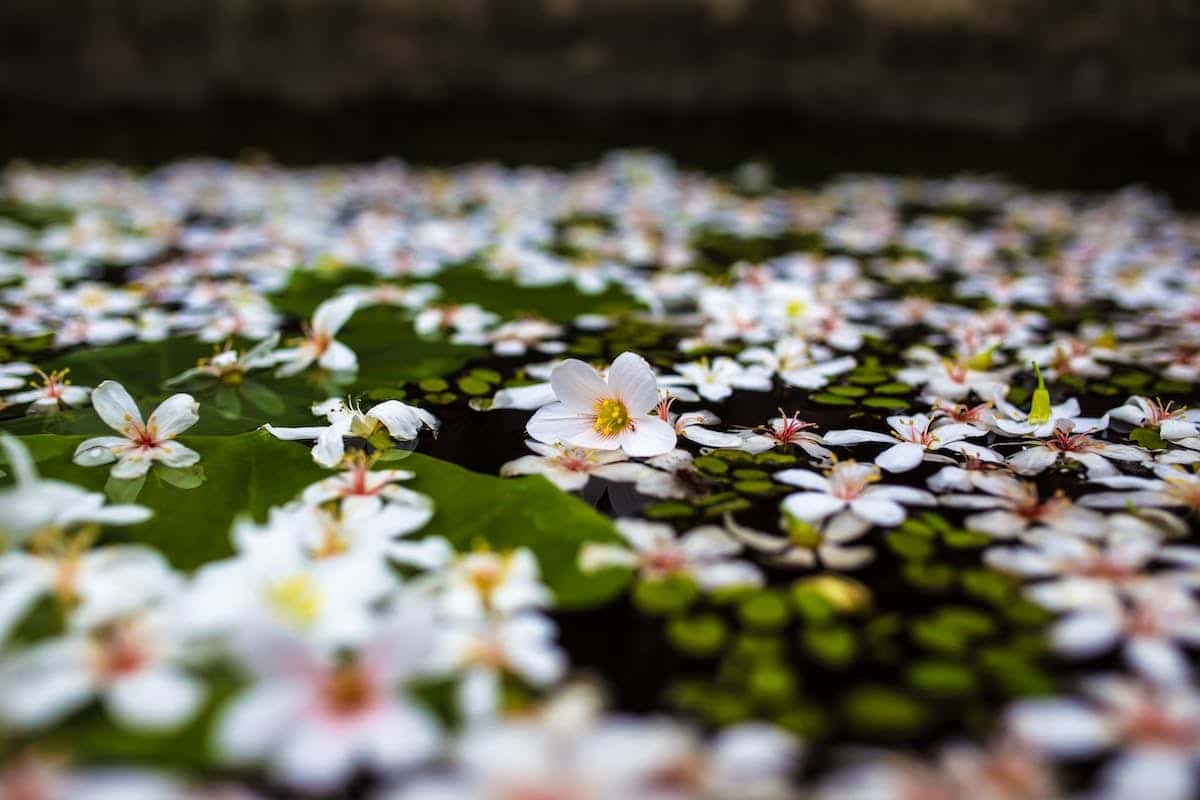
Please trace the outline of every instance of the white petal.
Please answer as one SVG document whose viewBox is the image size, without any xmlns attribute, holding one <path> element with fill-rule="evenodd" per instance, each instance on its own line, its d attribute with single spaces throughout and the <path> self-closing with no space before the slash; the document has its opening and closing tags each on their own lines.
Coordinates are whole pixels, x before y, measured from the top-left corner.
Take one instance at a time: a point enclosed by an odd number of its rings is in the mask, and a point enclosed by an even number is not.
<svg viewBox="0 0 1200 800">
<path fill-rule="evenodd" d="M 197 452 L 175 441 L 166 441 L 155 448 L 155 459 L 170 467 L 187 467 L 198 463 L 200 457 Z"/>
<path fill-rule="evenodd" d="M 320 366 L 331 371 L 344 371 L 348 372 L 357 370 L 358 366 L 357 356 L 351 349 L 341 342 L 334 340 L 329 343 L 325 351 L 318 360 Z"/>
<path fill-rule="evenodd" d="M 631 352 L 625 352 L 618 356 L 609 370 L 607 383 L 610 391 L 625 402 L 631 414 L 637 416 L 645 414 L 655 407 L 658 402 L 657 381 L 653 371 L 643 357 Z"/>
<path fill-rule="evenodd" d="M 1017 473 L 1024 475 L 1035 475 L 1040 473 L 1057 461 L 1058 453 L 1044 446 L 1034 446 L 1022 450 L 1010 456 L 1007 461 Z"/>
<path fill-rule="evenodd" d="M 121 437 L 106 436 L 90 438 L 79 444 L 73 456 L 74 463 L 83 466 L 96 466 L 111 463 L 118 457 L 114 449 L 121 453 L 130 446 L 129 440 Z"/>
<path fill-rule="evenodd" d="M 881 453 L 875 458 L 875 463 L 885 470 L 895 473 L 910 471 L 921 463 L 925 455 L 925 449 L 919 444 L 904 442 L 894 445 Z"/>
<path fill-rule="evenodd" d="M 142 425 L 142 416 L 133 399 L 125 388 L 120 384 L 110 380 L 105 380 L 92 392 L 92 403 L 99 416 L 109 427 L 123 433 L 130 429 L 131 424 Z"/>
<path fill-rule="evenodd" d="M 345 431 L 346 425 L 333 424 L 322 430 L 311 452 L 313 459 L 317 464 L 329 468 L 334 468 L 341 461 L 344 454 L 344 442 L 343 435 Z"/>
<path fill-rule="evenodd" d="M 662 455 L 675 449 L 677 438 L 674 428 L 669 424 L 656 416 L 646 416 L 636 421 L 634 429 L 620 435 L 620 444 L 625 453 L 633 457 L 650 457 Z"/>
<path fill-rule="evenodd" d="M 315 332 L 331 337 L 337 334 L 358 308 L 358 298 L 352 295 L 345 295 L 321 303 L 314 312 L 312 320 Z"/>
<path fill-rule="evenodd" d="M 1125 658 L 1134 669 L 1149 680 L 1162 684 L 1183 684 L 1188 681 L 1191 671 L 1186 656 L 1171 642 L 1161 638 L 1135 636 L 1128 641 L 1125 648 Z"/>
<path fill-rule="evenodd" d="M 163 730 L 175 728 L 187 721 L 196 710 L 204 695 L 201 684 L 195 679 L 178 670 L 166 668 L 151 668 L 116 683 L 110 687 L 106 695 L 107 707 L 113 716 L 127 727 L 150 730 Z"/>
<path fill-rule="evenodd" d="M 146 427 L 153 429 L 159 440 L 172 438 L 181 432 L 189 428 L 199 420 L 199 405 L 191 395 L 181 393 L 170 396 L 160 404 L 151 415 Z"/>
<path fill-rule="evenodd" d="M 145 476 L 152 464 L 152 460 L 144 452 L 134 449 L 130 449 L 121 456 L 113 466 L 110 475 L 114 478 L 121 480 L 130 480 Z"/>
<path fill-rule="evenodd" d="M 591 414 L 597 400 L 609 394 L 608 386 L 596 371 L 589 365 L 577 359 L 568 359 L 553 370 L 550 377 L 550 383 L 556 397 L 565 409 L 576 413 Z M 640 413 L 649 409 L 642 409 Z"/>
<path fill-rule="evenodd" d="M 890 526 L 897 525 L 904 521 L 906 514 L 902 506 L 886 498 L 866 497 L 860 497 L 850 502 L 849 507 L 855 514 L 880 526 Z"/>
<path fill-rule="evenodd" d="M 253 686 L 231 701 L 224 710 L 214 730 L 214 749 L 223 760 L 237 764 L 255 761 L 271 749 L 296 718 L 307 698 L 294 683 L 265 682 Z"/>
<path fill-rule="evenodd" d="M 1094 612 L 1080 612 L 1066 615 L 1051 629 L 1051 639 L 1055 649 L 1059 652 L 1075 658 L 1089 658 L 1099 655 L 1112 647 L 1120 635 L 1120 618 L 1114 615 Z"/>
<path fill-rule="evenodd" d="M 856 429 L 828 431 L 822 438 L 826 444 L 839 446 L 870 442 L 874 443 L 893 444 L 897 443 L 895 437 L 876 432 Z"/>
<path fill-rule="evenodd" d="M 1040 751 L 1062 758 L 1088 757 L 1101 751 L 1112 743 L 1112 733 L 1102 716 L 1079 702 L 1056 698 L 1019 701 L 1012 706 L 1007 715 L 1008 727 L 1022 740 Z"/>
<path fill-rule="evenodd" d="M 799 492 L 786 496 L 782 503 L 782 509 L 792 516 L 805 521 L 813 521 L 822 519 L 846 507 L 845 501 L 825 493 L 813 492 Z"/>
<path fill-rule="evenodd" d="M 30 483 L 36 480 L 38 476 L 32 459 L 27 448 L 15 436 L 5 433 L 0 435 L 0 444 L 3 448 L 8 465 L 12 470 L 15 483 Z"/>
<path fill-rule="evenodd" d="M 773 480 L 818 492 L 827 492 L 829 488 L 829 482 L 827 478 L 816 472 L 805 469 L 789 469 L 774 473 Z"/>
</svg>

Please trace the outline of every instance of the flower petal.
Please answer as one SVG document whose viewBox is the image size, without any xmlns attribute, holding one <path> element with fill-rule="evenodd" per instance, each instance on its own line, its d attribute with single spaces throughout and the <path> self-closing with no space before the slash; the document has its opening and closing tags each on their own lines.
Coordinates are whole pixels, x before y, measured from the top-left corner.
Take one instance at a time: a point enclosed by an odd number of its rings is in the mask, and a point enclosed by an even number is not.
<svg viewBox="0 0 1200 800">
<path fill-rule="evenodd" d="M 645 359 L 633 352 L 625 352 L 618 356 L 609 370 L 607 383 L 610 391 L 625 402 L 631 415 L 636 417 L 645 414 L 656 406 L 658 402 L 657 380 L 652 369 Z"/>
<path fill-rule="evenodd" d="M 550 377 L 550 383 L 556 397 L 565 409 L 578 413 L 591 414 L 597 400 L 609 394 L 609 388 L 593 367 L 577 359 L 569 359 L 554 369 Z M 638 412 L 644 413 L 649 407 Z"/>
<path fill-rule="evenodd" d="M 199 418 L 199 405 L 191 395 L 183 393 L 170 396 L 160 404 L 151 415 L 147 424 L 147 429 L 153 429 L 159 440 L 170 439 L 195 424 Z"/>
<path fill-rule="evenodd" d="M 633 429 L 625 432 L 620 437 L 620 444 L 623 451 L 631 457 L 650 457 L 657 456 L 670 452 L 675 448 L 677 438 L 674 428 L 669 424 L 656 416 L 646 416 L 636 421 Z"/>
<path fill-rule="evenodd" d="M 122 385 L 114 381 L 105 380 L 92 392 L 92 404 L 100 418 L 111 428 L 124 434 L 132 429 L 132 423 L 140 427 L 143 423 L 142 416 L 134 400 Z"/>
</svg>

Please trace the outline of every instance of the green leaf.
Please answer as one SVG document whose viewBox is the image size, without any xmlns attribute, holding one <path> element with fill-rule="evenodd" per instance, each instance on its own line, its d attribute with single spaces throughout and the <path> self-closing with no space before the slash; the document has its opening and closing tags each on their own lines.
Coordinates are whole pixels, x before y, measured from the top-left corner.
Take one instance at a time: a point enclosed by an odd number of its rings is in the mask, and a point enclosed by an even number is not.
<svg viewBox="0 0 1200 800">
<path fill-rule="evenodd" d="M 717 652 L 725 641 L 728 633 L 726 624 L 719 616 L 710 613 L 671 620 L 667 628 L 667 637 L 678 650 L 693 656 L 708 656 Z"/>
<path fill-rule="evenodd" d="M 909 735 L 923 727 L 926 721 L 926 715 L 923 706 L 913 698 L 883 686 L 861 686 L 848 693 L 845 703 L 845 714 L 851 727 L 863 734 L 888 737 Z"/>
<path fill-rule="evenodd" d="M 639 581 L 635 586 L 633 596 L 634 604 L 644 613 L 656 615 L 668 615 L 684 611 L 699 597 L 699 590 L 694 581 L 686 578 L 667 578 L 663 579 Z"/>
<path fill-rule="evenodd" d="M 1141 427 L 1133 430 L 1129 435 L 1131 440 L 1151 450 L 1158 450 L 1167 448 L 1167 444 L 1157 429 L 1145 427 Z"/>
</svg>

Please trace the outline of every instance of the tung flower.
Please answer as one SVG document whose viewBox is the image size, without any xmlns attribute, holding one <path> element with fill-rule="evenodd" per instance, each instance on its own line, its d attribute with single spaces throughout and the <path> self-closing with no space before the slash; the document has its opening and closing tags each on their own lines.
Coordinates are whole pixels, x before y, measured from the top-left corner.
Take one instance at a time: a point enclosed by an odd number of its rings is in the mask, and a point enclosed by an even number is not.
<svg viewBox="0 0 1200 800">
<path fill-rule="evenodd" d="M 196 464 L 200 458 L 199 454 L 174 440 L 175 436 L 194 425 L 199 419 L 198 404 L 191 395 L 182 393 L 173 395 L 162 402 L 145 423 L 134 400 L 122 385 L 113 381 L 104 381 L 92 393 L 93 406 L 103 421 L 122 435 L 89 438 L 79 445 L 74 454 L 74 463 L 84 466 L 95 466 L 116 462 L 112 468 L 112 477 L 122 479 L 138 478 L 146 473 L 155 460 L 171 467 L 187 467 Z"/>
<path fill-rule="evenodd" d="M 573 359 L 567 360 L 551 373 L 551 383 L 558 401 L 537 411 L 527 426 L 530 435 L 539 441 L 605 450 L 620 449 L 632 457 L 650 457 L 669 452 L 676 445 L 676 434 L 671 425 L 660 418 L 656 411 L 659 400 L 656 378 L 648 363 L 637 354 L 626 352 L 617 357 L 609 370 L 607 381 L 586 363 Z"/>
</svg>

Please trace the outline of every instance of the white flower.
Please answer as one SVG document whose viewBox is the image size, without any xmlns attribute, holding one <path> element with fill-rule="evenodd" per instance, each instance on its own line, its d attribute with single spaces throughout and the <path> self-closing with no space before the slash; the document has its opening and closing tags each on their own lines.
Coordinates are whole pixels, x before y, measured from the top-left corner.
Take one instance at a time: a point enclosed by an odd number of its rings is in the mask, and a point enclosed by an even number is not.
<svg viewBox="0 0 1200 800">
<path fill-rule="evenodd" d="M 1093 482 L 1124 491 L 1092 493 L 1084 496 L 1079 500 L 1082 505 L 1098 508 L 1154 507 L 1187 509 L 1193 512 L 1200 512 L 1200 475 L 1176 465 L 1157 465 L 1154 469 L 1157 479 L 1120 475 L 1093 477 Z"/>
<path fill-rule="evenodd" d="M 396 469 L 372 470 L 370 458 L 343 459 L 344 471 L 309 485 L 301 492 L 301 501 L 314 507 L 336 500 L 340 502 L 343 509 L 356 504 L 376 508 L 385 503 L 391 503 L 418 508 L 428 507 L 430 502 L 428 497 L 395 484 L 414 478 L 414 472 Z"/>
<path fill-rule="evenodd" d="M 1159 401 L 1139 396 L 1131 396 L 1125 404 L 1110 411 L 1108 416 L 1138 427 L 1144 427 L 1156 429 L 1163 440 L 1177 443 L 1182 440 L 1200 436 L 1200 409 L 1189 409 L 1185 406 L 1175 408 L 1170 402 L 1164 405 Z"/>
<path fill-rule="evenodd" d="M 144 730 L 172 729 L 184 723 L 196 711 L 205 693 L 204 685 L 187 673 L 180 664 L 185 649 L 173 621 L 157 610 L 128 617 L 94 629 L 74 630 L 8 655 L 0 668 L 0 718 L 21 729 L 38 729 L 54 723 L 99 696 L 111 715 L 123 726 Z"/>
<path fill-rule="evenodd" d="M 181 393 L 173 395 L 162 402 L 144 423 L 136 403 L 122 385 L 113 381 L 104 381 L 92 392 L 92 404 L 101 419 L 122 436 L 95 437 L 82 442 L 75 451 L 74 463 L 84 466 L 96 466 L 116 462 L 111 471 L 113 478 L 130 479 L 144 475 L 155 460 L 169 467 L 187 467 L 196 464 L 200 458 L 198 453 L 174 441 L 175 436 L 194 425 L 199 419 L 198 404 L 191 395 Z"/>
<path fill-rule="evenodd" d="M 755 430 L 742 433 L 739 448 L 752 453 L 759 453 L 778 447 L 798 447 L 810 456 L 823 462 L 831 459 L 833 453 L 823 446 L 823 438 L 817 434 L 806 430 L 817 425 L 801 419 L 799 410 L 788 418 L 781 409 L 781 416 L 768 420 L 767 425 Z"/>
<path fill-rule="evenodd" d="M 1115 475 L 1116 471 L 1107 459 L 1129 462 L 1144 462 L 1150 460 L 1150 455 L 1140 448 L 1130 445 L 1114 444 L 1085 435 L 1095 429 L 1087 429 L 1077 432 L 1072 421 L 1065 419 L 1058 421 L 1052 435 L 1042 441 L 1035 441 L 1029 446 L 1008 457 L 1007 461 L 1017 473 L 1024 475 L 1035 475 L 1063 460 L 1075 461 L 1085 466 L 1090 476 L 1095 477 Z"/>
<path fill-rule="evenodd" d="M 674 448 L 676 441 L 675 430 L 655 413 L 659 398 L 656 378 L 650 366 L 638 355 L 628 352 L 620 355 L 609 369 L 607 381 L 586 363 L 573 359 L 567 360 L 553 371 L 550 380 L 558 402 L 539 409 L 526 427 L 533 438 L 546 443 L 561 442 L 568 445 L 607 450 L 621 449 L 631 457 L 648 457 L 663 454 Z"/>
<path fill-rule="evenodd" d="M 359 406 L 349 404 L 340 398 L 331 398 L 323 403 L 313 406 L 312 410 L 315 415 L 326 417 L 330 425 L 292 428 L 281 428 L 264 424 L 263 429 L 282 440 L 317 440 L 311 452 L 315 462 L 329 468 L 337 466 L 345 454 L 344 437 L 358 437 L 369 440 L 385 430 L 389 437 L 402 441 L 414 441 L 423 427 L 436 431 L 440 424 L 436 417 L 424 410 L 395 400 L 382 402 L 364 413 Z"/>
<path fill-rule="evenodd" d="M 771 348 L 757 347 L 744 350 L 739 356 L 742 360 L 765 366 L 780 377 L 789 386 L 810 389 L 825 387 L 831 377 L 851 370 L 857 362 L 852 356 L 832 358 L 832 352 L 825 348 L 811 346 L 802 339 L 785 338 L 780 340 Z"/>
<path fill-rule="evenodd" d="M 555 340 L 563 334 L 562 326 L 535 318 L 523 318 L 506 323 L 486 332 L 463 332 L 452 337 L 451 342 L 465 344 L 491 344 L 496 355 L 505 356 L 522 356 L 531 348 L 542 353 L 562 353 L 566 348 L 566 344 Z"/>
<path fill-rule="evenodd" d="M 993 399 L 996 409 L 993 427 L 997 432 L 1014 436 L 1027 436 L 1041 439 L 1053 436 L 1060 421 L 1069 422 L 1082 433 L 1099 431 L 1108 428 L 1108 414 L 1100 418 L 1089 418 L 1080 416 L 1080 405 L 1074 397 L 1058 405 L 1051 405 L 1049 394 L 1039 367 L 1035 362 L 1034 367 L 1037 376 L 1038 384 L 1033 394 L 1030 412 L 1026 413 L 1006 401 L 1001 391 L 997 391 Z"/>
<path fill-rule="evenodd" d="M 918 345 L 905 353 L 906 358 L 915 364 L 896 373 L 899 380 L 914 386 L 925 386 L 924 397 L 929 400 L 944 399 L 956 401 L 964 400 L 972 392 L 982 399 L 989 399 L 1006 388 L 1007 371 L 991 369 L 990 351 L 969 356 L 959 355 L 952 359 L 943 357 L 931 348 Z"/>
<path fill-rule="evenodd" d="M 868 546 L 846 546 L 860 538 L 871 528 L 872 523 L 844 510 L 816 523 L 809 523 L 793 519 L 785 521 L 786 537 L 770 534 L 739 525 L 730 518 L 726 518 L 726 529 L 731 536 L 749 548 L 766 557 L 771 566 L 810 568 L 819 564 L 834 570 L 851 570 L 862 566 L 874 559 L 874 550 Z"/>
<path fill-rule="evenodd" d="M 1006 713 L 1006 725 L 1022 742 L 1055 759 L 1091 758 L 1115 750 L 1116 755 L 1101 771 L 1101 798 L 1153 797 L 1157 800 L 1183 800 L 1195 796 L 1197 759 L 1200 755 L 1200 697 L 1190 685 L 1159 688 L 1112 675 L 1089 679 L 1082 685 L 1088 701 L 1059 697 L 1019 700 Z"/>
<path fill-rule="evenodd" d="M 449 619 L 478 620 L 493 615 L 503 616 L 550 606 L 551 593 L 541 581 L 538 563 L 532 552 L 524 548 L 505 553 L 498 553 L 483 548 L 459 555 L 444 569 L 429 577 L 439 590 L 438 604 L 440 612 Z"/>
<path fill-rule="evenodd" d="M 836 463 L 824 476 L 808 470 L 790 469 L 775 474 L 774 478 L 781 482 L 801 487 L 806 491 L 788 495 L 781 504 L 784 512 L 804 522 L 815 522 L 847 509 L 860 518 L 877 525 L 892 526 L 900 524 L 907 516 L 902 504 L 933 505 L 936 499 L 927 492 L 909 487 L 872 485 L 881 479 L 879 467 L 848 460 Z"/>
<path fill-rule="evenodd" d="M 204 378 L 231 384 L 240 383 L 247 372 L 271 366 L 276 360 L 274 350 L 279 340 L 278 334 L 272 334 L 257 343 L 243 354 L 229 346 L 209 358 L 204 360 L 196 367 L 187 370 L 165 381 L 164 386 L 176 386 L 198 378 Z"/>
<path fill-rule="evenodd" d="M 1122 642 L 1124 656 L 1129 666 L 1148 680 L 1164 684 L 1187 682 L 1192 672 L 1184 646 L 1193 647 L 1200 644 L 1200 607 L 1187 591 L 1163 581 L 1149 580 L 1130 584 L 1123 590 L 1127 605 L 1102 605 L 1075 609 L 1056 622 L 1051 631 L 1051 642 L 1057 652 L 1073 658 L 1092 658 L 1101 655 Z"/>
<path fill-rule="evenodd" d="M 558 631 L 550 619 L 532 611 L 522 611 L 514 614 L 470 619 L 450 618 L 439 629 L 430 669 L 435 672 L 453 672 L 460 677 L 457 692 L 458 707 L 467 720 L 477 722 L 494 716 L 500 705 L 502 680 L 505 675 L 516 677 L 535 688 L 544 689 L 560 681 L 567 668 L 566 656 L 554 641 Z"/>
<path fill-rule="evenodd" d="M 301 537 L 291 535 L 285 530 L 240 519 L 234 526 L 233 539 L 237 556 L 205 564 L 198 570 L 181 601 L 181 625 L 198 636 L 224 637 L 240 631 L 281 626 L 292 630 L 320 646 L 334 648 L 360 641 L 372 629 L 372 608 L 396 588 L 396 580 L 383 560 L 369 552 L 335 558 L 314 557 Z"/>
<path fill-rule="evenodd" d="M 710 590 L 737 585 L 760 586 L 766 581 L 760 570 L 752 564 L 735 558 L 743 549 L 739 542 L 718 526 L 698 527 L 677 537 L 670 525 L 633 519 L 619 519 L 616 523 L 617 530 L 630 546 L 626 547 L 611 544 L 589 543 L 580 551 L 579 566 L 584 573 L 612 567 L 635 569 L 643 580 L 658 580 L 676 576 L 691 578 L 703 589 Z"/>
<path fill-rule="evenodd" d="M 966 527 L 986 533 L 997 538 L 1013 538 L 1034 531 L 1047 530 L 1057 534 L 1090 536 L 1103 531 L 1103 518 L 1097 513 L 1078 506 L 1062 493 L 1056 494 L 1046 500 L 1042 500 L 1034 483 L 992 472 L 975 474 L 971 480 L 971 486 L 984 494 L 943 495 L 939 500 L 943 505 L 967 509 L 993 509 L 982 513 L 970 514 L 966 517 Z"/>
<path fill-rule="evenodd" d="M 87 535 L 73 539 L 48 540 L 34 552 L 12 551 L 0 556 L 0 646 L 4 645 L 10 633 L 42 597 L 52 594 L 73 627 L 94 628 L 173 597 L 180 587 L 180 579 L 160 553 L 147 547 L 135 545 L 116 545 L 86 551 Z"/>
<path fill-rule="evenodd" d="M 386 774 L 417 765 L 435 755 L 441 734 L 433 717 L 403 696 L 404 684 L 421 673 L 433 642 L 434 628 L 431 616 L 418 608 L 402 609 L 353 654 L 333 656 L 305 645 L 304 641 L 270 629 L 239 637 L 234 645 L 237 656 L 255 681 L 227 705 L 216 723 L 214 745 L 220 758 L 234 764 L 265 762 L 275 777 L 306 792 L 325 793 L 338 788 L 361 767 Z"/>
<path fill-rule="evenodd" d="M 390 559 L 399 563 L 429 568 L 446 564 L 451 554 L 449 543 L 439 537 L 416 541 L 398 539 L 423 527 L 433 515 L 432 500 L 411 491 L 403 502 L 380 503 L 345 500 L 333 510 L 309 505 L 297 504 L 271 509 L 266 526 L 257 526 L 245 520 L 239 521 L 234 534 L 242 542 L 279 538 L 294 542 L 307 558 L 314 560 L 363 557 L 377 560 Z"/>
<path fill-rule="evenodd" d="M 152 512 L 145 507 L 134 505 L 105 505 L 106 500 L 103 494 L 88 491 L 68 483 L 39 477 L 27 449 L 19 440 L 7 434 L 2 434 L 0 440 L 15 480 L 15 485 L 0 490 L 0 532 L 7 536 L 10 544 L 19 544 L 38 534 L 49 535 L 62 533 L 74 527 L 87 524 L 116 525 L 136 524 L 149 518 Z"/>
<path fill-rule="evenodd" d="M 43 379 L 43 383 L 28 390 L 10 395 L 5 399 L 7 403 L 14 404 L 30 403 L 26 413 L 42 413 L 58 411 L 61 407 L 75 407 L 85 404 L 91 395 L 91 389 L 72 385 L 66 378 L 69 368 L 47 374 L 38 370 Z"/>
<path fill-rule="evenodd" d="M 751 723 L 730 727 L 706 745 L 691 729 L 669 720 L 618 716 L 600 716 L 590 707 L 583 710 L 573 707 L 588 703 L 572 698 L 553 701 L 542 713 L 470 728 L 457 744 L 450 774 L 403 785 L 396 793 L 386 795 L 387 800 L 490 800 L 494 798 L 586 798 L 598 800 L 695 800 L 787 800 L 795 795 L 790 780 L 801 750 L 793 737 L 769 725 Z"/>
<path fill-rule="evenodd" d="M 1157 553 L 1160 545 L 1155 537 L 1141 533 L 1127 533 L 1111 526 L 1091 541 L 1077 537 L 1054 534 L 1032 536 L 1030 545 L 994 547 L 986 551 L 984 561 L 992 568 L 1011 573 L 1036 582 L 1025 590 L 1030 599 L 1052 611 L 1113 607 L 1120 605 L 1121 589 L 1140 577 L 1146 565 Z"/>
<path fill-rule="evenodd" d="M 657 412 L 660 418 L 672 425 L 677 437 L 683 437 L 707 447 L 741 448 L 744 444 L 744 437 L 739 433 L 728 433 L 711 430 L 708 426 L 720 424 L 720 418 L 711 411 L 703 410 L 678 414 L 670 410 L 675 400 L 684 398 L 676 386 L 668 390 L 664 390 L 657 407 Z M 700 397 L 695 394 L 690 401 L 697 401 Z"/>
<path fill-rule="evenodd" d="M 706 358 L 695 362 L 676 364 L 676 370 L 682 382 L 696 386 L 699 395 L 707 401 L 721 401 L 729 397 L 735 388 L 759 391 L 769 391 L 771 387 L 770 371 L 760 366 L 745 366 L 730 358 L 722 356 L 710 362 Z"/>
<path fill-rule="evenodd" d="M 486 329 L 498 321 L 499 317 L 475 304 L 465 304 L 431 308 L 427 308 L 416 315 L 414 325 L 416 332 L 424 337 L 450 330 L 454 331 L 456 336 L 465 336 L 471 338 L 486 337 Z"/>
<path fill-rule="evenodd" d="M 971 425 L 956 423 L 935 426 L 935 420 L 923 414 L 912 416 L 893 416 L 886 419 L 893 432 L 892 436 L 870 431 L 855 429 L 827 432 L 823 438 L 824 443 L 832 445 L 846 445 L 866 442 L 881 443 L 892 445 L 876 457 L 875 464 L 890 472 L 904 472 L 914 469 L 924 460 L 946 460 L 945 456 L 935 454 L 941 450 L 966 454 L 981 460 L 1001 461 L 1000 455 L 989 449 L 963 440 L 968 437 L 982 436 L 984 432 Z"/>
<path fill-rule="evenodd" d="M 500 475 L 506 477 L 525 475 L 541 475 L 564 491 L 579 491 L 587 484 L 591 476 L 606 478 L 606 467 L 627 461 L 627 457 L 623 452 L 612 450 L 602 450 L 543 443 L 530 440 L 525 444 L 538 455 L 524 455 L 501 466 Z"/>
<path fill-rule="evenodd" d="M 355 371 L 358 365 L 356 354 L 344 344 L 334 338 L 358 308 L 359 299 L 353 295 L 344 295 L 323 302 L 314 311 L 310 326 L 306 329 L 304 338 L 297 347 L 275 352 L 276 363 L 283 363 L 276 373 L 282 377 L 299 373 L 315 362 L 322 368 L 332 371 Z"/>
</svg>

